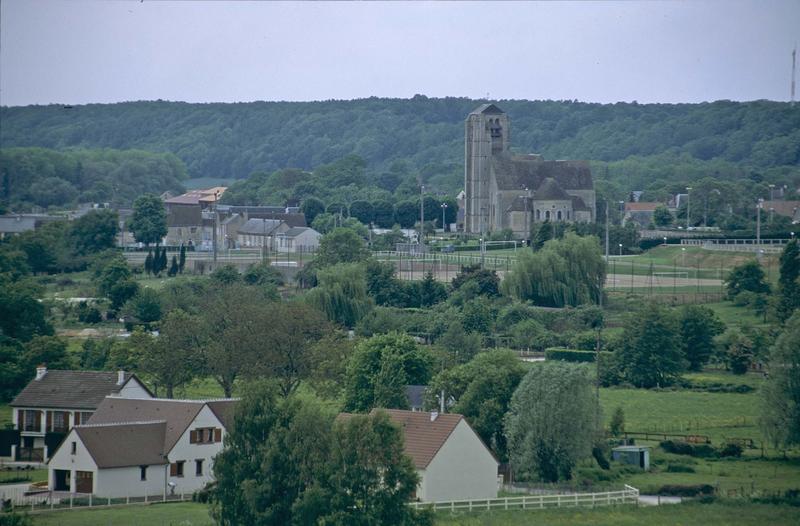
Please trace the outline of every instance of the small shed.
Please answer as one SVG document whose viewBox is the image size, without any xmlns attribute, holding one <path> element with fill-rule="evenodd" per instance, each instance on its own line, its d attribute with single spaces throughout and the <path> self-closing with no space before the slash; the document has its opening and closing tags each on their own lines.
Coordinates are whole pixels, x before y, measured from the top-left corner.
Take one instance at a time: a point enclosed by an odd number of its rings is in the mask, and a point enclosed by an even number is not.
<svg viewBox="0 0 800 526">
<path fill-rule="evenodd" d="M 612 459 L 616 461 L 632 465 L 636 465 L 646 471 L 649 471 L 650 457 L 650 448 L 647 446 L 627 445 L 629 446 L 619 446 L 612 449 Z"/>
</svg>

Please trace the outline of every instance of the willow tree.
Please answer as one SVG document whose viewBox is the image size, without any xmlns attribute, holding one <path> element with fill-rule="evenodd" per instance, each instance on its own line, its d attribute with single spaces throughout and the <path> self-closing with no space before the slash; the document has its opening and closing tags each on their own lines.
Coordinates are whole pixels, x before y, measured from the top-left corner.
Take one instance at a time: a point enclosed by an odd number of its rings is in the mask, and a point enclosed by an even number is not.
<svg viewBox="0 0 800 526">
<path fill-rule="evenodd" d="M 343 326 L 352 328 L 373 306 L 367 292 L 367 285 L 362 266 L 355 264 L 338 264 L 319 270 L 317 276 L 318 286 L 311 290 L 307 296 L 307 301 L 321 311 L 325 313 L 329 320 Z"/>
<path fill-rule="evenodd" d="M 538 305 L 553 307 L 574 306 L 589 303 L 600 303 L 606 270 L 597 238 L 592 236 L 582 237 L 570 232 L 563 239 L 548 241 L 541 250 L 532 253 L 526 252 L 521 255 L 503 283 L 504 291 L 508 294 L 524 301 L 531 301 Z"/>
<path fill-rule="evenodd" d="M 550 482 L 571 478 L 574 467 L 580 460 L 591 457 L 593 444 L 600 428 L 599 413 L 599 404 L 594 387 L 594 373 L 588 365 L 556 362 L 535 364 L 525 376 L 514 393 L 505 420 L 505 430 L 511 464 L 519 477 L 524 480 L 534 480 L 539 479 Z"/>
</svg>

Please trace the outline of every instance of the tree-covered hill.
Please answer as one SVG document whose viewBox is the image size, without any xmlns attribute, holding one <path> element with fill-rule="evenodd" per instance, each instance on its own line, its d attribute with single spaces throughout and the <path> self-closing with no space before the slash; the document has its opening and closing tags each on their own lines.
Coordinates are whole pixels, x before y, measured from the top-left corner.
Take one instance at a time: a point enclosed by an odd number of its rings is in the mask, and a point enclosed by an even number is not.
<svg viewBox="0 0 800 526">
<path fill-rule="evenodd" d="M 112 202 L 116 204 L 130 204 L 137 196 L 147 192 L 184 191 L 181 182 L 186 179 L 186 169 L 182 161 L 172 154 L 133 150 L 93 149 L 70 149 L 62 151 L 36 147 L 0 148 L 0 205 L 16 211 L 26 211 L 33 205 L 43 207 L 65 207 L 81 202 Z"/>
<path fill-rule="evenodd" d="M 431 98 L 416 96 L 411 99 L 388 99 L 374 98 L 346 101 L 195 104 L 163 101 L 71 106 L 56 105 L 0 108 L 0 147 L 16 147 L 137 149 L 173 153 L 185 163 L 190 177 L 246 177 L 254 171 L 271 172 L 288 166 L 308 170 L 354 153 L 364 159 L 369 173 L 378 174 L 389 169 L 395 160 L 405 160 L 411 170 L 444 189 L 459 184 L 463 159 L 463 124 L 466 114 L 484 101 L 461 98 Z M 800 165 L 800 105 L 792 108 L 786 103 L 763 101 L 741 103 L 727 101 L 699 104 L 598 104 L 561 101 L 533 101 L 512 100 L 496 102 L 512 118 L 512 146 L 519 152 L 541 152 L 545 157 L 618 161 L 634 156 L 687 157 L 701 161 L 723 161 L 760 170 Z"/>
</svg>

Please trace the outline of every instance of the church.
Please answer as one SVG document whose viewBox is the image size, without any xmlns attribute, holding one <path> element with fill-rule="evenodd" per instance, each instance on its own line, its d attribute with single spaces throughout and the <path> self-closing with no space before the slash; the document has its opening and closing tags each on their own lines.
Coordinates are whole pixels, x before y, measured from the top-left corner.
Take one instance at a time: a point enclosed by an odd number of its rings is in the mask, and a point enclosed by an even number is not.
<svg viewBox="0 0 800 526">
<path fill-rule="evenodd" d="M 464 231 L 468 233 L 483 234 L 511 228 L 516 238 L 529 239 L 531 222 L 594 222 L 596 217 L 595 192 L 589 165 L 587 161 L 544 160 L 539 154 L 513 155 L 510 151 L 510 121 L 506 113 L 493 104 L 484 104 L 469 114 L 465 123 L 465 194 Z"/>
</svg>

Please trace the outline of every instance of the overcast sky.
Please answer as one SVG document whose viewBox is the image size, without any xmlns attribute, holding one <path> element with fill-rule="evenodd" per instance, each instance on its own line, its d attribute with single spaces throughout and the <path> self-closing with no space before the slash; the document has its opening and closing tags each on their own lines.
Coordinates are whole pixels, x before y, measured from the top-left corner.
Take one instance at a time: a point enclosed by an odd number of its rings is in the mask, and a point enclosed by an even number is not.
<svg viewBox="0 0 800 526">
<path fill-rule="evenodd" d="M 800 39 L 800 1 L 498 3 L 494 2 L 341 3 L 247 2 L 114 2 L 2 0 L 0 7 L 0 105 L 108 102 L 161 99 L 200 102 L 222 101 L 351 99 L 373 96 L 407 98 L 419 93 L 432 97 L 455 96 L 526 99 L 576 99 L 584 101 L 694 102 L 716 100 L 789 99 L 792 48 Z"/>
</svg>

